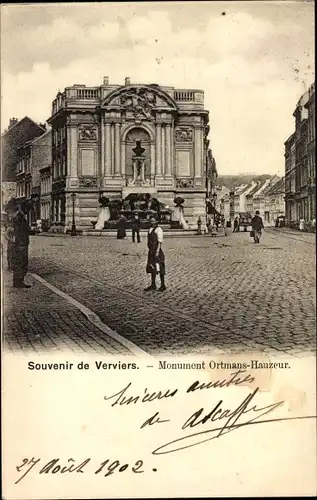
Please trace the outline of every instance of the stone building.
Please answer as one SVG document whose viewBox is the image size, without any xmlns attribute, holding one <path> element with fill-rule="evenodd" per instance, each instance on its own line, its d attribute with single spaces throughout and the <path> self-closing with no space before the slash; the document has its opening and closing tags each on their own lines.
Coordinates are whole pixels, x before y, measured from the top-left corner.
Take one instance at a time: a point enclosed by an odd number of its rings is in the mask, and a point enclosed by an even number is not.
<svg viewBox="0 0 317 500">
<path fill-rule="evenodd" d="M 312 84 L 308 91 L 302 95 L 297 104 L 293 115 L 295 119 L 295 130 L 285 143 L 285 189 L 286 219 L 289 224 L 296 227 L 301 217 L 307 222 L 312 222 L 316 215 L 316 206 L 315 202 L 316 190 L 315 157 L 315 84 Z"/>
<path fill-rule="evenodd" d="M 18 202 L 26 207 L 28 221 L 30 225 L 34 224 L 37 219 L 41 217 L 40 202 L 41 191 L 40 186 L 40 169 L 49 166 L 51 162 L 52 146 L 51 135 L 51 131 L 48 130 L 38 137 L 32 140 L 26 142 L 17 149 L 16 180 L 16 197 Z"/>
<path fill-rule="evenodd" d="M 266 194 L 266 209 L 264 221 L 273 226 L 278 216 L 285 216 L 285 180 L 286 179 L 282 178 L 270 186 Z"/>
<path fill-rule="evenodd" d="M 30 140 L 43 134 L 45 130 L 42 124 L 39 125 L 29 118 L 25 116 L 23 119 L 11 118 L 9 124 L 8 129 L 4 131 L 1 137 L 1 189 L 2 207 L 5 208 L 5 206 L 8 201 L 16 196 L 16 170 L 18 155 L 18 150 L 25 142 Z"/>
<path fill-rule="evenodd" d="M 124 199 L 131 194 L 148 194 L 172 208 L 174 197 L 184 198 L 184 215 L 189 227 L 197 227 L 198 216 L 205 224 L 208 165 L 208 111 L 204 109 L 204 91 L 192 89 L 181 89 L 153 84 L 132 84 L 127 77 L 124 86 L 109 84 L 109 78 L 105 77 L 102 86 L 90 87 L 75 84 L 58 94 L 52 105 L 52 114 L 48 121 L 52 128 L 52 187 L 53 219 L 67 230 L 71 226 L 72 214 L 71 192 L 76 194 L 75 209 L 76 226 L 80 229 L 91 227 L 91 221 L 96 220 L 99 210 L 98 199 L 103 196 L 109 199 Z M 133 152 L 137 142 L 144 151 L 137 159 Z"/>
<path fill-rule="evenodd" d="M 308 100 L 304 107 L 307 109 L 308 114 L 307 119 L 307 150 L 308 172 L 307 186 L 308 204 L 308 208 L 307 219 L 312 222 L 316 217 L 316 148 L 315 125 L 315 83 L 310 88 L 308 92 Z"/>
<path fill-rule="evenodd" d="M 52 185 L 51 166 L 52 165 L 48 164 L 39 169 L 40 177 L 40 217 L 43 221 L 47 221 L 48 228 L 50 227 L 52 220 L 52 207 L 51 203 Z"/>
<path fill-rule="evenodd" d="M 28 117 L 24 117 L 20 122 L 17 118 L 10 119 L 9 127 L 3 134 L 1 138 L 2 160 L 2 180 L 14 182 L 16 181 L 16 168 L 18 156 L 18 150 L 24 143 L 42 135 L 45 131 L 45 125 L 36 123 Z"/>
<path fill-rule="evenodd" d="M 238 186 L 234 189 L 233 196 L 233 213 L 231 214 L 232 218 L 238 217 L 242 213 L 246 213 L 247 211 L 247 196 L 257 185 L 256 181 L 252 181 L 252 183 L 239 186 Z"/>
</svg>

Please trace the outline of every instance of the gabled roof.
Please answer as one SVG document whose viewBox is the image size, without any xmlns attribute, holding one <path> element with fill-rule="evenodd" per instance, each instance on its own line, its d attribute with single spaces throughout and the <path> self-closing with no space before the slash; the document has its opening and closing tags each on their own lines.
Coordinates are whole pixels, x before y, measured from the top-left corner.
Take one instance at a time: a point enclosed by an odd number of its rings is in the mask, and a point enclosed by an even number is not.
<svg viewBox="0 0 317 500">
<path fill-rule="evenodd" d="M 50 134 L 52 133 L 52 129 L 50 127 L 49 130 L 48 130 L 43 134 L 42 135 L 37 137 L 30 141 L 29 142 L 33 144 L 40 140 L 41 139 L 49 134 Z"/>
<path fill-rule="evenodd" d="M 10 132 L 15 128 L 26 120 L 30 121 L 31 122 L 44 132 L 45 132 L 45 129 L 44 129 L 37 123 L 33 120 L 27 116 L 26 116 L 20 120 L 7 130 L 1 135 L 4 136 L 8 134 Z"/>
<path fill-rule="evenodd" d="M 244 184 L 239 186 L 238 186 L 234 188 L 234 194 L 235 196 L 238 195 L 242 194 L 250 187 L 249 184 Z"/>
<path fill-rule="evenodd" d="M 284 193 L 285 191 L 285 179 L 283 178 L 282 177 L 279 181 L 272 186 L 271 186 L 269 191 L 266 193 L 269 195 L 281 193 Z"/>
<path fill-rule="evenodd" d="M 253 196 L 260 188 L 261 187 L 263 183 L 260 182 L 255 186 L 254 187 L 249 193 L 248 192 L 246 196 L 249 197 Z"/>
</svg>

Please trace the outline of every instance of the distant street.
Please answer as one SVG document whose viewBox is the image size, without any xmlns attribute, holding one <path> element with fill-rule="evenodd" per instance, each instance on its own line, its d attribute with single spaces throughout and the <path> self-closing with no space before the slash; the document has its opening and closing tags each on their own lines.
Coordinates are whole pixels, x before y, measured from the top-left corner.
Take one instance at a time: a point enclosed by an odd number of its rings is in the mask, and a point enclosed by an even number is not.
<svg viewBox="0 0 317 500">
<path fill-rule="evenodd" d="M 204 237 L 166 238 L 164 245 L 166 254 L 167 292 L 143 292 L 149 277 L 145 274 L 146 250 L 145 238 L 140 244 L 133 244 L 128 237 L 122 241 L 108 237 L 32 236 L 30 247 L 30 273 L 35 273 L 97 315 L 104 325 L 148 353 L 209 355 L 216 351 L 229 351 L 233 353 L 250 350 L 299 356 L 315 349 L 315 234 L 269 229 L 264 232 L 261 245 L 254 245 L 246 232 L 218 238 Z M 12 350 L 32 351 L 71 350 L 75 352 L 96 352 L 128 354 L 129 350 L 88 319 L 79 309 L 29 274 L 25 280 L 33 285 L 29 291 L 12 289 L 10 273 L 5 272 L 5 305 L 7 309 L 5 328 L 5 345 Z"/>
</svg>

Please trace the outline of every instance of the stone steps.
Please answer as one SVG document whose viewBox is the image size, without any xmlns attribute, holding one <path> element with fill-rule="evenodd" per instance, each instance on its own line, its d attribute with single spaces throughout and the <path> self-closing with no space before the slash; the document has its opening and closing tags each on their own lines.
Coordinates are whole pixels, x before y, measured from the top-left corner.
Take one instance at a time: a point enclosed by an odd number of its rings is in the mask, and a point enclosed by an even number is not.
<svg viewBox="0 0 317 500">
<path fill-rule="evenodd" d="M 198 236 L 197 229 L 191 229 L 187 230 L 179 229 L 165 229 L 164 232 L 164 236 L 175 237 L 179 237 L 183 236 L 185 237 L 194 236 Z M 88 230 L 83 229 L 81 233 L 84 236 L 101 236 L 116 237 L 117 233 L 117 229 L 105 229 L 101 230 L 87 229 Z M 147 237 L 148 231 L 146 230 L 140 230 L 140 237 Z M 127 237 L 132 237 L 132 229 L 126 229 L 126 233 Z"/>
</svg>

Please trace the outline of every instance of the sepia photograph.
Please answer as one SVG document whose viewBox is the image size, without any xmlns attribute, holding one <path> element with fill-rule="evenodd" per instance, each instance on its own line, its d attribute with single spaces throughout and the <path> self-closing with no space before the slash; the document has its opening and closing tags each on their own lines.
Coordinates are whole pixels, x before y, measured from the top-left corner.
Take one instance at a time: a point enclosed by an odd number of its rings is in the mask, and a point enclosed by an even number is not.
<svg viewBox="0 0 317 500">
<path fill-rule="evenodd" d="M 312 3 L 240 2 L 197 4 L 160 2 L 153 4 L 79 4 L 14 5 L 2 7 L 2 220 L 5 299 L 4 348 L 16 352 L 68 351 L 121 354 L 133 352 L 134 346 L 150 353 L 208 353 L 213 349 L 243 351 L 249 348 L 301 356 L 315 348 L 315 101 Z"/>
<path fill-rule="evenodd" d="M 150 381 L 188 379 L 189 393 L 203 388 L 242 384 L 247 390 L 260 372 L 266 398 L 271 388 L 267 373 L 274 378 L 279 396 L 296 410 L 313 395 L 316 346 L 316 197 L 314 1 L 119 2 L 2 4 L 1 9 L 1 188 L 2 334 L 3 357 L 12 369 L 17 362 L 19 378 L 25 379 L 20 389 L 8 374 L 7 394 L 29 398 L 7 405 L 16 416 L 30 404 L 28 423 L 41 405 L 39 379 L 53 397 L 43 418 L 36 417 L 27 431 L 33 437 L 38 423 L 45 441 L 44 423 L 57 409 L 76 408 L 96 407 L 93 398 L 103 371 L 109 406 L 132 404 L 137 412 L 139 401 L 174 397 L 171 389 L 150 390 Z M 188 490 L 166 484 L 160 494 L 212 495 L 222 491 L 220 485 L 213 491 L 194 467 Z M 10 483 L 8 499 L 60 498 L 62 489 L 42 490 L 47 473 L 38 478 L 40 489 L 25 496 Z M 85 404 L 75 389 L 71 400 L 56 399 L 61 387 L 75 388 L 79 382 L 94 388 Z M 290 469 L 285 465 L 285 478 L 266 478 L 272 488 L 261 494 L 285 494 Z M 28 445 L 18 464 L 9 459 L 10 468 L 19 471 L 23 463 L 37 470 L 35 453 Z M 101 496 L 100 489 L 88 490 L 81 481 L 62 498 Z M 133 391 L 128 379 L 115 385 L 114 370 L 149 384 Z M 231 488 L 238 494 L 254 494 L 262 480 L 257 468 L 258 480 L 248 490 L 245 479 Z M 304 367 L 313 389 L 294 388 L 287 376 L 300 381 Z M 314 492 L 307 467 L 304 488 L 298 484 L 297 494 Z M 135 481 L 128 495 L 154 494 L 149 485 L 142 491 Z M 168 422 L 157 413 L 146 425 Z M 299 418 L 315 419 L 316 409 Z M 306 441 L 314 440 L 311 426 Z M 127 495 L 124 489 L 108 495 Z M 277 439 L 279 427 L 275 426 L 272 438 Z M 208 379 L 195 379 L 202 371 Z M 184 427 L 198 425 L 189 419 Z M 317 458 L 311 449 L 307 456 Z"/>
</svg>

